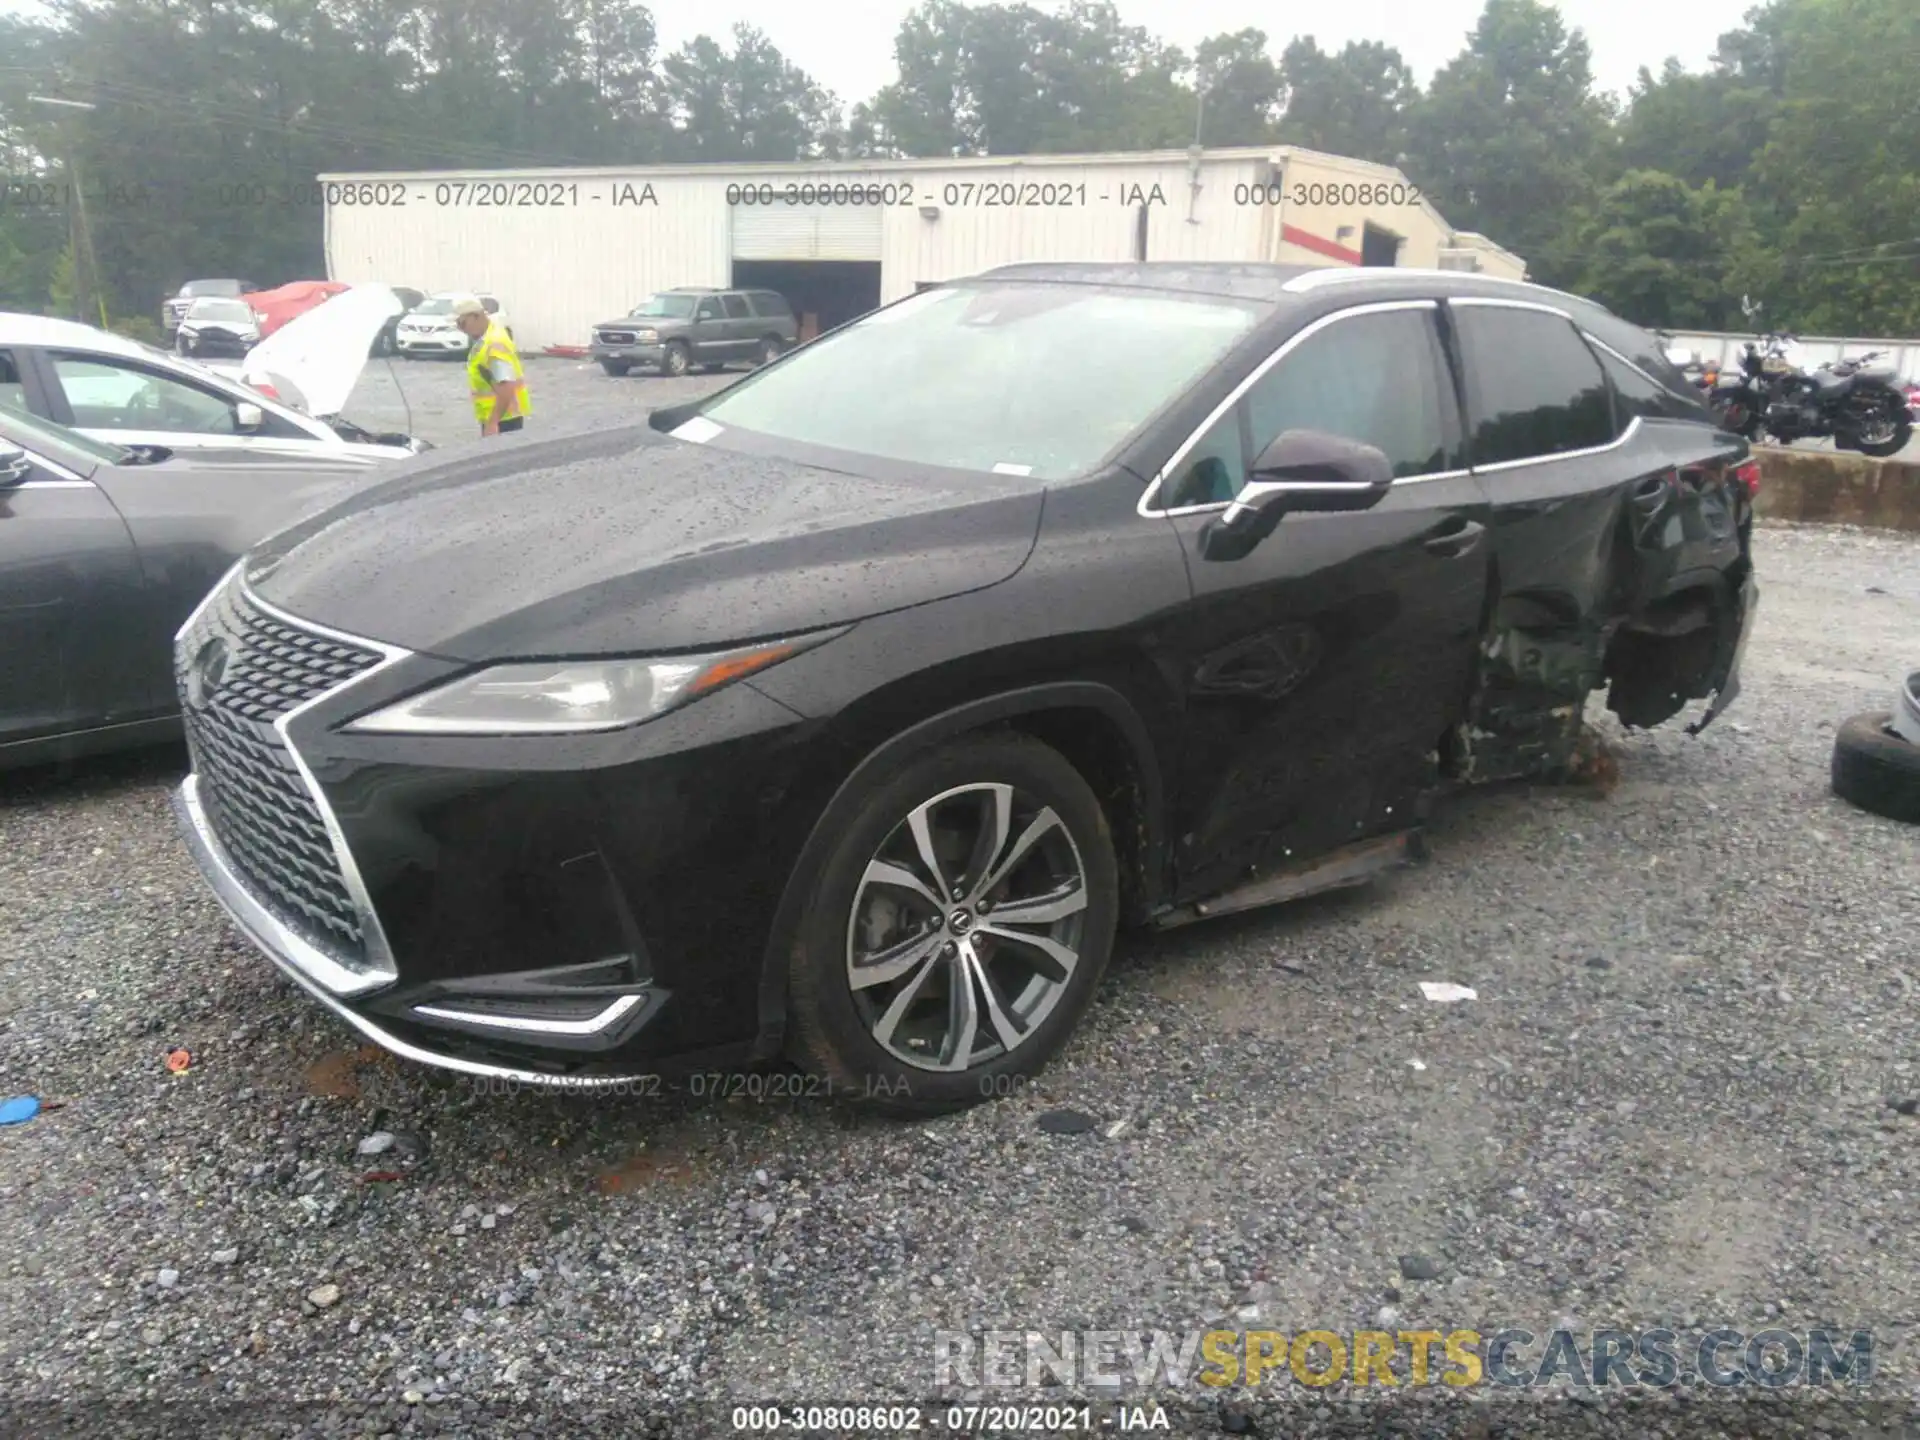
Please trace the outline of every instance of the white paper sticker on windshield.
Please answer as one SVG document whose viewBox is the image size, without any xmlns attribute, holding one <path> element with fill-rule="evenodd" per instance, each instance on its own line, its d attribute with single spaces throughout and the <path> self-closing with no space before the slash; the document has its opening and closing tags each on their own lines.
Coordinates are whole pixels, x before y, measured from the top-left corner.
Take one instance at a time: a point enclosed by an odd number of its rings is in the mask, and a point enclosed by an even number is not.
<svg viewBox="0 0 1920 1440">
<path fill-rule="evenodd" d="M 993 465 L 993 473 L 1020 476 L 1030 476 L 1033 468 L 1029 465 L 1024 465 L 1001 462 Z"/>
<path fill-rule="evenodd" d="M 702 416 L 694 416 L 670 433 L 672 437 L 695 443 L 706 443 L 722 433 L 723 427 Z"/>
</svg>

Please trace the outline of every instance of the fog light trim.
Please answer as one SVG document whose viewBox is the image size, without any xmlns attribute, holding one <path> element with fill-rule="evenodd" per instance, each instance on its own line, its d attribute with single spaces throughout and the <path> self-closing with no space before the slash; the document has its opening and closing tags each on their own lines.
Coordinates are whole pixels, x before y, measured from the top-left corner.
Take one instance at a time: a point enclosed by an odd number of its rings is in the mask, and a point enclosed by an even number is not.
<svg viewBox="0 0 1920 1440">
<path fill-rule="evenodd" d="M 644 997 L 636 994 L 617 996 L 598 1014 L 581 1020 L 549 1020 L 536 1017 L 492 1014 L 428 1005 L 414 1006 L 414 1013 L 424 1017 L 518 1032 L 576 1036 L 585 1036 L 601 1033 L 641 1004 Z"/>
</svg>

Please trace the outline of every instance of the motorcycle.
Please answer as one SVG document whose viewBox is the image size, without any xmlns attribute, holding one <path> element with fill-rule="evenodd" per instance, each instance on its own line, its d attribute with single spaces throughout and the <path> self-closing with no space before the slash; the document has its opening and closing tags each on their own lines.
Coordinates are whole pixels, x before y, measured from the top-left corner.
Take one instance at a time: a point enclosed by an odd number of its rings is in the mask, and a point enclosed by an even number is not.
<svg viewBox="0 0 1920 1440">
<path fill-rule="evenodd" d="M 1821 365 L 1809 373 L 1793 363 L 1788 352 L 1796 337 L 1769 330 L 1744 346 L 1736 376 L 1722 376 L 1712 387 L 1710 405 L 1722 427 L 1752 441 L 1763 437 L 1784 445 L 1799 439 L 1832 437 L 1836 447 L 1883 458 L 1900 452 L 1911 440 L 1915 422 L 1892 366 L 1874 365 L 1884 351 Z M 1751 319 L 1760 309 L 1743 301 L 1743 309 Z"/>
</svg>

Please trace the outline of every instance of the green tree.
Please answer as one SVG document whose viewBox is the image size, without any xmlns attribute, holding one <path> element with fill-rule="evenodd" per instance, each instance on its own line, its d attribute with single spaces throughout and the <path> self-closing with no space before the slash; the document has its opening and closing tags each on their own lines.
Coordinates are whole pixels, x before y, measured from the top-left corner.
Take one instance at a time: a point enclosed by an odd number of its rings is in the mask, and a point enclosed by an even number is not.
<svg viewBox="0 0 1920 1440">
<path fill-rule="evenodd" d="M 1311 36 L 1301 36 L 1288 44 L 1279 67 L 1285 91 L 1285 108 L 1279 134 L 1286 142 L 1330 153 L 1391 164 L 1399 163 L 1406 148 L 1409 113 L 1420 98 L 1420 91 L 1399 51 L 1377 42 L 1350 42 L 1334 55 L 1322 51 Z"/>
<path fill-rule="evenodd" d="M 707 36 L 698 37 L 665 60 L 662 87 L 673 129 L 669 138 L 669 157 L 684 161 L 790 161 L 835 153 L 840 122 L 836 100 L 776 49 L 761 32 L 743 25 L 735 27 L 731 53 Z"/>
<path fill-rule="evenodd" d="M 1262 144 L 1276 139 L 1284 85 L 1280 67 L 1268 54 L 1268 37 L 1262 30 L 1250 28 L 1209 38 L 1197 47 L 1195 64 L 1197 83 L 1205 86 L 1202 143 L 1221 146 Z"/>
<path fill-rule="evenodd" d="M 1753 42 L 1754 66 L 1771 68 L 1780 89 L 1779 113 L 1756 163 L 1756 187 L 1785 219 L 1779 234 L 1779 279 L 1766 295 L 1769 313 L 1808 333 L 1920 334 L 1920 112 L 1915 111 L 1915 75 L 1920 72 L 1920 7 L 1907 0 L 1778 0 L 1761 18 L 1771 43 Z"/>
<path fill-rule="evenodd" d="M 1589 193 L 1612 140 L 1610 106 L 1593 92 L 1589 48 L 1581 32 L 1568 32 L 1557 10 L 1536 0 L 1489 0 L 1464 52 L 1437 73 L 1424 100 L 1415 108 L 1408 146 L 1414 176 L 1454 225 L 1483 233 L 1527 258 L 1531 272 L 1550 283 L 1565 280 L 1575 261 L 1567 252 L 1566 222 Z"/>
<path fill-rule="evenodd" d="M 1660 169 L 1696 187 L 1711 183 L 1724 189 L 1742 186 L 1750 179 L 1754 159 L 1767 141 L 1777 109 L 1777 98 L 1770 89 L 1747 80 L 1727 65 L 1703 74 L 1690 73 L 1670 58 L 1657 79 L 1644 66 L 1629 94 L 1628 105 L 1619 125 L 1618 162 L 1623 170 Z"/>
<path fill-rule="evenodd" d="M 1703 329 L 1729 329 L 1739 325 L 1738 297 L 1756 259 L 1758 241 L 1739 190 L 1721 191 L 1711 182 L 1697 189 L 1676 176 L 1655 170 L 1633 170 L 1618 179 L 1572 222 L 1579 267 L 1572 287 L 1641 325 Z"/>
</svg>

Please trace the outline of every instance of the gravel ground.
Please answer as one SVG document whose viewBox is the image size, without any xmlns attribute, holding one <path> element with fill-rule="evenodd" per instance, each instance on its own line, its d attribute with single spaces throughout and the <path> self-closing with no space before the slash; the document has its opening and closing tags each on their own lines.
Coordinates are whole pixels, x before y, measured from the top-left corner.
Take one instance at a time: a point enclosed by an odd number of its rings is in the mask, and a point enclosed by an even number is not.
<svg viewBox="0 0 1920 1440">
<path fill-rule="evenodd" d="M 1911 1335 L 1920 1318 L 1920 1119 L 1890 1104 L 1920 1097 L 1913 939 L 1920 906 L 1920 831 L 1858 812 L 1826 793 L 1835 722 L 1885 702 L 1920 630 L 1920 541 L 1883 533 L 1771 526 L 1757 541 L 1765 594 L 1738 704 L 1703 735 L 1607 733 L 1619 766 L 1612 788 L 1508 788 L 1463 796 L 1437 818 L 1429 863 L 1362 890 L 1122 944 L 1099 1003 L 1056 1066 L 1023 1094 L 935 1123 L 868 1122 L 808 1099 L 503 1095 L 363 1049 L 228 930 L 173 834 L 164 797 L 183 765 L 172 751 L 0 779 L 0 1086 L 59 1104 L 0 1141 L 0 1431 L 107 1434 L 450 1433 L 734 1433 L 723 1400 L 1061 1400 L 1072 1391 L 967 1392 L 934 1384 L 935 1331 L 1435 1328 L 1871 1328 L 1875 1415 L 1804 1400 L 1767 1415 L 1705 1403 L 1497 1403 L 1399 1414 L 1400 1430 L 1341 1388 L 1184 1400 L 1194 1387 L 1159 1389 L 1173 1433 L 1852 1434 L 1920 1407 Z M 713 381 L 609 380 L 546 361 L 530 370 L 538 420 L 604 415 Z M 415 423 L 434 439 L 461 439 L 460 374 L 414 365 Z M 1477 1002 L 1429 1004 L 1421 979 L 1475 986 Z M 1039 1117 L 1068 1108 L 1097 1122 L 1079 1134 L 1045 1133 Z"/>
</svg>

